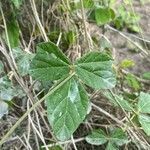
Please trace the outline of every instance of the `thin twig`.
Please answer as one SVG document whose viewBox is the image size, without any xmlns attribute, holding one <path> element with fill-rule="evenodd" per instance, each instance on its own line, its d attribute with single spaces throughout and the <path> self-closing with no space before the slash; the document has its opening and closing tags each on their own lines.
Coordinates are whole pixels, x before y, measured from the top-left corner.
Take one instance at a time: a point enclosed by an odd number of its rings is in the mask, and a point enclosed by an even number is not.
<svg viewBox="0 0 150 150">
<path fill-rule="evenodd" d="M 41 21 L 40 21 L 38 13 L 36 8 L 35 1 L 34 0 L 30 0 L 31 5 L 33 12 L 34 15 L 37 22 L 42 35 L 45 41 L 49 41 L 49 40 L 45 31 L 44 27 L 42 25 Z"/>
<path fill-rule="evenodd" d="M 59 142 L 47 145 L 47 147 L 51 147 L 59 145 L 63 145 L 67 144 L 72 143 L 72 140 L 67 140 L 69 141 Z M 82 138 L 76 139 L 74 139 L 74 141 L 75 143 L 80 142 L 85 140 L 85 138 L 83 136 Z M 41 147 L 44 148 L 44 146 Z"/>
<path fill-rule="evenodd" d="M 72 143 L 75 150 L 77 150 L 77 149 L 74 138 L 73 137 L 72 135 L 71 137 Z"/>
<path fill-rule="evenodd" d="M 100 112 L 107 116 L 113 120 L 119 124 L 117 125 L 126 126 L 125 124 L 118 119 L 112 115 L 110 114 L 106 111 L 102 109 L 93 103 L 91 105 L 95 108 Z"/>
<path fill-rule="evenodd" d="M 17 71 L 17 66 L 15 60 L 13 56 L 13 53 L 11 47 L 10 40 L 8 34 L 7 26 L 6 22 L 3 11 L 1 6 L 1 2 L 0 5 L 0 11 L 2 15 L 4 25 L 6 38 L 8 47 L 9 49 L 10 55 L 12 60 L 12 64 Z"/>
<path fill-rule="evenodd" d="M 25 134 L 23 134 L 23 136 L 27 145 L 27 150 L 33 150 Z"/>
<path fill-rule="evenodd" d="M 86 23 L 86 19 L 84 9 L 83 0 L 80 0 L 81 5 L 82 19 L 84 27 L 85 34 L 85 38 L 88 45 L 89 51 L 91 47 L 90 44 L 90 43 L 88 39 L 89 36 L 88 35 Z"/>
<path fill-rule="evenodd" d="M 29 121 L 30 121 L 33 128 L 41 140 L 45 146 L 46 150 L 48 150 L 47 146 L 46 148 L 46 143 L 44 139 L 44 136 L 43 135 L 40 127 L 38 117 L 37 119 L 38 115 L 36 111 L 35 110 L 36 119 L 38 123 L 38 126 L 40 131 L 38 131 L 34 124 L 30 115 L 30 112 L 28 115 Z M 29 102 L 27 106 L 27 112 L 29 109 Z"/>
</svg>

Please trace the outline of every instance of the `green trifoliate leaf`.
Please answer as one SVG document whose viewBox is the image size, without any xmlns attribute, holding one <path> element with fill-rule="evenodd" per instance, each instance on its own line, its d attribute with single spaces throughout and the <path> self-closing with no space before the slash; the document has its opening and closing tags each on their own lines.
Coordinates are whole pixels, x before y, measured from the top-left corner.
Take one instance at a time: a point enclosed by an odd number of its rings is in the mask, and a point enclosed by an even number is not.
<svg viewBox="0 0 150 150">
<path fill-rule="evenodd" d="M 93 131 L 91 134 L 86 137 L 86 141 L 91 144 L 94 145 L 101 145 L 107 142 L 106 135 L 104 131 L 100 129 Z"/>
<path fill-rule="evenodd" d="M 141 91 L 139 98 L 138 107 L 138 111 L 142 113 L 150 113 L 150 94 L 142 92 Z"/>
<path fill-rule="evenodd" d="M 103 130 L 99 129 L 94 131 L 89 135 L 86 137 L 86 141 L 91 144 L 96 145 L 101 145 L 107 143 L 105 142 L 109 142 L 109 145 L 111 142 L 111 146 L 110 144 L 111 147 L 113 143 L 113 146 L 120 146 L 128 142 L 128 140 L 126 134 L 119 128 L 114 129 L 111 133 L 112 134 L 106 135 Z"/>
<path fill-rule="evenodd" d="M 150 136 L 150 116 L 143 114 L 141 114 L 137 117 L 139 117 L 139 121 L 143 129 L 148 136 Z"/>
<path fill-rule="evenodd" d="M 115 76 L 112 70 L 112 62 L 111 58 L 107 55 L 99 52 L 90 52 L 78 60 L 77 61 L 75 64 L 75 69 L 78 76 L 84 83 L 93 88 L 98 89 L 107 89 L 112 88 L 115 86 L 116 82 Z"/>
<path fill-rule="evenodd" d="M 70 69 L 69 64 L 70 63 L 68 59 L 67 58 L 55 44 L 51 42 L 45 42 L 47 43 L 42 43 L 37 46 L 37 53 L 35 57 L 34 57 L 32 61 L 31 66 L 30 72 L 32 76 L 36 78 L 38 80 L 46 80 L 44 81 L 53 80 L 57 80 L 61 78 L 66 77 L 69 73 Z"/>
<path fill-rule="evenodd" d="M 48 116 L 49 121 L 53 129 L 54 133 L 58 139 L 63 141 L 69 139 L 74 132 L 78 127 L 79 125 L 84 119 L 87 113 L 89 103 L 88 98 L 86 92 L 80 83 L 74 79 L 71 79 L 67 82 L 63 85 L 63 86 L 50 96 L 46 99 L 47 110 Z"/>
</svg>

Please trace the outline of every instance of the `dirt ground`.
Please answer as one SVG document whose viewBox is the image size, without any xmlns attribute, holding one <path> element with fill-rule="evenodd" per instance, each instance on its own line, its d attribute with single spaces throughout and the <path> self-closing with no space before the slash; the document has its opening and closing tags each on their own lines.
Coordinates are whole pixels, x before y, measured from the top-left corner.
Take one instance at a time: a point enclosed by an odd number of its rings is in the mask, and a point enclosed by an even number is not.
<svg viewBox="0 0 150 150">
<path fill-rule="evenodd" d="M 135 62 L 135 66 L 129 70 L 133 73 L 140 76 L 143 73 L 147 71 L 150 71 L 150 56 L 145 56 L 135 45 L 130 42 L 125 38 L 116 32 L 112 31 L 110 31 L 109 36 L 108 36 L 112 44 L 115 49 L 116 59 L 118 62 L 116 63 L 118 63 L 125 59 L 129 59 L 134 61 Z M 142 48 L 150 53 L 150 2 L 146 4 L 143 6 L 137 1 L 135 1 L 134 4 L 133 8 L 135 12 L 136 12 L 140 15 L 141 19 L 140 20 L 139 25 L 142 30 L 142 32 L 140 33 L 132 33 L 124 34 L 128 37 L 134 42 L 137 44 L 139 43 Z M 138 37 L 142 38 L 140 39 L 136 38 Z M 142 40 L 144 37 L 145 41 Z M 124 31 L 122 32 L 126 32 L 128 31 Z"/>
</svg>

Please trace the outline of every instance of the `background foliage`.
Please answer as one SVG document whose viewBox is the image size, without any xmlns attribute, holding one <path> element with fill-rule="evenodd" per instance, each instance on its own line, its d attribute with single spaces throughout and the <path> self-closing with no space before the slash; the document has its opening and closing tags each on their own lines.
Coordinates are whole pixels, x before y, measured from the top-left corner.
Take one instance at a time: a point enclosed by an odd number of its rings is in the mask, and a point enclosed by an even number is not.
<svg viewBox="0 0 150 150">
<path fill-rule="evenodd" d="M 141 0 L 137 1 L 129 0 L 123 0 L 119 1 L 115 0 L 63 0 L 59 1 L 47 0 L 1 0 L 0 5 L 0 109 L 0 145 L 2 150 L 13 149 L 47 149 L 45 150 L 56 149 L 104 149 L 108 150 L 129 149 L 150 149 L 150 142 L 149 138 L 150 134 L 150 81 L 149 50 L 150 46 L 148 23 L 149 25 L 148 13 L 150 9 L 150 4 L 148 0 Z"/>
</svg>

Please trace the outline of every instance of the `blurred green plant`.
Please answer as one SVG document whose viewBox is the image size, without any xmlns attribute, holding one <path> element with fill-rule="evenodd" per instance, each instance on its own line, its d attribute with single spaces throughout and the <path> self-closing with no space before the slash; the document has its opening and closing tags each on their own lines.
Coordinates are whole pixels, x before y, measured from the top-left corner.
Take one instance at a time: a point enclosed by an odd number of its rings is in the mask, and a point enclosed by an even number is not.
<svg viewBox="0 0 150 150">
<path fill-rule="evenodd" d="M 102 145 L 106 143 L 107 143 L 106 150 L 115 150 L 119 148 L 119 146 L 121 146 L 128 143 L 128 139 L 126 135 L 123 130 L 119 128 L 114 128 L 116 129 L 111 129 L 110 134 L 106 134 L 103 130 L 99 129 L 92 131 L 92 133 L 86 137 L 86 141 L 91 144 L 94 145 Z"/>
</svg>

